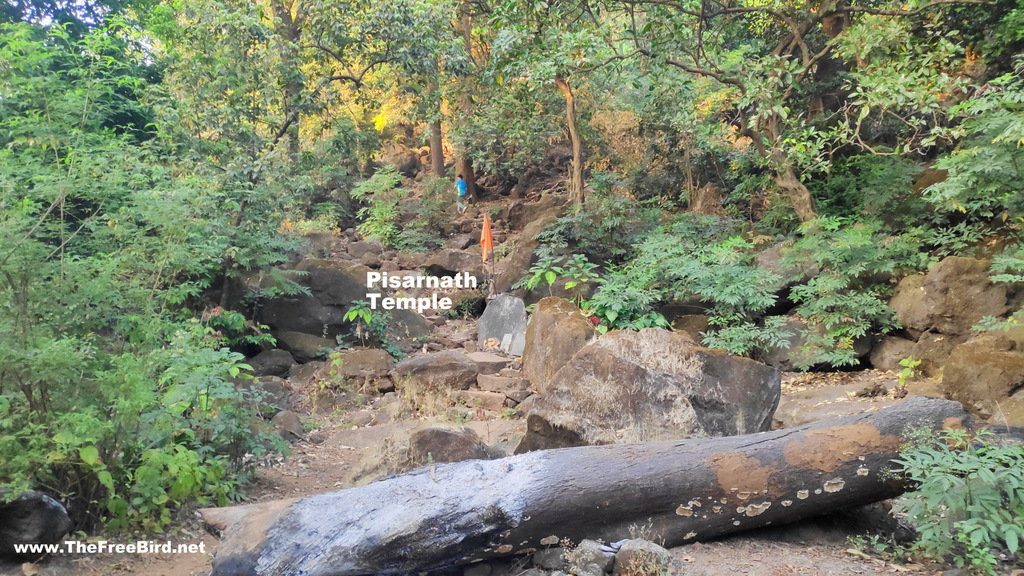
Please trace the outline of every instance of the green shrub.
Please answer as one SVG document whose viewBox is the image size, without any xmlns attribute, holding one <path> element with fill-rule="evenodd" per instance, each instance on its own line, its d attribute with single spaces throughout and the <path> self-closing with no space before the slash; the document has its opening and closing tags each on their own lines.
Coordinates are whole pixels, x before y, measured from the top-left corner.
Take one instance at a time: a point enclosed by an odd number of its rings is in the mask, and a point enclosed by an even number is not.
<svg viewBox="0 0 1024 576">
<path fill-rule="evenodd" d="M 573 252 L 580 253 L 593 263 L 621 263 L 632 257 L 636 246 L 643 237 L 657 226 L 664 212 L 651 201 L 640 202 L 608 192 L 591 194 L 582 210 L 570 212 L 561 217 L 538 236 L 541 246 L 538 252 L 541 256 Z"/>
<path fill-rule="evenodd" d="M 940 561 L 951 561 L 959 567 L 967 567 L 974 573 L 995 574 L 1001 554 L 1005 552 L 1008 561 L 1024 561 L 1021 544 L 1024 539 L 1024 444 L 1002 440 L 985 430 L 973 436 L 962 430 L 947 429 L 938 434 L 927 431 L 910 433 L 912 441 L 900 451 L 899 471 L 914 489 L 900 499 L 898 508 L 917 524 L 919 536 L 915 549 L 929 558 Z"/>
<path fill-rule="evenodd" d="M 383 167 L 371 177 L 355 186 L 350 193 L 352 199 L 366 203 L 358 212 L 358 217 L 363 221 L 358 226 L 358 231 L 364 238 L 378 240 L 387 246 L 392 247 L 398 242 L 400 233 L 400 201 L 407 196 L 408 191 L 397 186 L 403 179 L 392 167 Z"/>
<path fill-rule="evenodd" d="M 891 289 L 884 281 L 892 274 L 916 270 L 929 260 L 928 255 L 920 252 L 919 245 L 902 237 L 891 236 L 880 231 L 882 225 L 876 221 L 860 222 L 847 225 L 844 220 L 836 218 L 821 218 L 802 225 L 803 236 L 785 255 L 783 261 L 795 267 L 813 262 L 820 272 L 805 284 L 793 288 L 790 297 L 797 305 L 796 312 L 812 326 L 804 333 L 806 354 L 802 355 L 797 367 L 805 369 L 817 364 L 839 366 L 856 364 L 857 359 L 853 343 L 873 330 L 888 332 L 898 327 L 893 310 L 887 306 L 886 300 Z"/>
<path fill-rule="evenodd" d="M 406 252 L 427 252 L 441 247 L 450 224 L 452 208 L 455 204 L 451 181 L 430 174 L 422 182 L 423 192 L 417 200 L 417 217 L 410 223 L 406 224 L 398 234 L 395 247 Z"/>
</svg>

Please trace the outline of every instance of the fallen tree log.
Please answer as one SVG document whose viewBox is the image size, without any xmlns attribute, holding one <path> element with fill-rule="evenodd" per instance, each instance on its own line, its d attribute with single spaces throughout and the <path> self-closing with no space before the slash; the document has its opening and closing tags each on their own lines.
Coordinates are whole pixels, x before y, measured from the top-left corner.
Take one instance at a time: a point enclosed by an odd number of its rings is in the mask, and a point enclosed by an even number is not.
<svg viewBox="0 0 1024 576">
<path fill-rule="evenodd" d="M 212 576 L 261 575 L 339 576 L 373 574 L 392 575 L 422 572 L 556 544 L 564 537 L 576 542 L 588 538 L 612 542 L 629 537 L 638 527 L 669 547 L 775 523 L 783 523 L 896 496 L 903 490 L 899 480 L 883 473 L 895 458 L 907 426 L 932 428 L 964 426 L 968 418 L 960 403 L 915 396 L 898 405 L 877 412 L 815 423 L 792 429 L 731 437 L 583 447 L 533 452 L 493 461 L 470 461 L 434 466 L 360 487 L 297 499 L 226 509 L 203 510 L 207 522 L 225 530 L 225 539 L 216 554 Z"/>
</svg>

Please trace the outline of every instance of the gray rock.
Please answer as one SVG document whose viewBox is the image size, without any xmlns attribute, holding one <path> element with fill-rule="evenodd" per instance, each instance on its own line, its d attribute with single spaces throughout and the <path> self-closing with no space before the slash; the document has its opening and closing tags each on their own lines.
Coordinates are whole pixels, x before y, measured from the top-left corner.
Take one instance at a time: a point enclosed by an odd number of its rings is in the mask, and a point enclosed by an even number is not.
<svg viewBox="0 0 1024 576">
<path fill-rule="evenodd" d="M 558 298 L 546 298 L 537 303 L 527 328 L 523 356 L 523 374 L 543 397 L 548 391 L 548 380 L 597 334 L 593 325 L 576 306 L 566 300 Z"/>
<path fill-rule="evenodd" d="M 403 270 L 416 270 L 422 267 L 426 260 L 426 255 L 418 253 L 405 253 L 401 252 L 397 254 L 395 259 L 399 267 Z"/>
<path fill-rule="evenodd" d="M 907 339 L 893 336 L 889 336 L 882 339 L 872 350 L 870 354 L 870 360 L 873 367 L 880 370 L 892 371 L 898 373 L 904 368 L 899 365 L 900 361 L 912 355 L 915 342 Z"/>
<path fill-rule="evenodd" d="M 537 446 L 530 438 L 534 431 L 533 416 L 540 416 L 553 428 L 561 428 L 576 433 L 588 444 L 635 442 L 684 438 L 699 432 L 712 436 L 747 434 L 768 430 L 780 398 L 780 376 L 777 370 L 755 361 L 700 347 L 685 334 L 656 329 L 610 332 L 581 349 L 549 382 L 546 394 L 528 423 L 525 443 Z"/>
<path fill-rule="evenodd" d="M 285 376 L 291 367 L 297 363 L 289 352 L 279 349 L 272 349 L 260 353 L 253 357 L 246 360 L 246 363 L 251 366 L 255 375 L 260 376 Z"/>
<path fill-rule="evenodd" d="M 511 356 L 522 356 L 525 350 L 526 338 L 525 333 L 514 334 L 510 347 L 507 351 Z"/>
<path fill-rule="evenodd" d="M 354 413 L 348 420 L 348 422 L 356 426 L 361 427 L 369 425 L 374 420 L 374 414 L 366 410 L 362 410 Z"/>
<path fill-rule="evenodd" d="M 275 334 L 279 345 L 289 351 L 298 362 L 305 363 L 324 357 L 324 351 L 337 346 L 337 341 L 329 338 L 324 338 L 311 334 L 299 332 L 284 332 Z"/>
<path fill-rule="evenodd" d="M 242 380 L 238 388 L 247 390 L 257 399 L 256 408 L 261 416 L 266 419 L 270 419 L 278 413 L 289 408 L 291 395 L 283 380 L 276 376 L 264 376 L 249 380 Z"/>
<path fill-rule="evenodd" d="M 480 409 L 495 412 L 500 412 L 504 407 L 506 399 L 506 395 L 502 393 L 472 390 L 461 390 L 454 393 L 455 400 L 472 409 Z"/>
<path fill-rule="evenodd" d="M 990 261 L 951 256 L 933 265 L 925 276 L 914 276 L 903 278 L 888 305 L 895 310 L 897 319 L 915 337 L 928 330 L 950 335 L 965 335 L 985 316 L 1001 317 L 1008 309 L 1006 285 L 993 283 L 990 278 Z"/>
<path fill-rule="evenodd" d="M 461 234 L 448 238 L 445 242 L 445 247 L 448 248 L 458 250 L 463 250 L 468 248 L 480 240 L 479 233 L 476 234 L 469 233 L 465 234 Z"/>
<path fill-rule="evenodd" d="M 605 571 L 597 564 L 591 563 L 574 570 L 575 576 L 603 576 L 611 570 Z"/>
<path fill-rule="evenodd" d="M 479 373 L 487 375 L 497 374 L 512 363 L 512 359 L 485 352 L 471 352 L 466 355 L 477 364 Z"/>
<path fill-rule="evenodd" d="M 298 413 L 290 411 L 282 411 L 275 415 L 271 421 L 271 423 L 280 433 L 282 437 L 290 442 L 295 442 L 302 439 L 305 432 L 301 418 Z"/>
<path fill-rule="evenodd" d="M 616 576 L 621 576 L 629 574 L 660 574 L 662 570 L 672 566 L 672 557 L 670 552 L 664 548 L 652 542 L 638 539 L 632 539 L 624 542 L 617 553 L 612 574 Z"/>
<path fill-rule="evenodd" d="M 307 259 L 297 265 L 296 270 L 307 272 L 304 276 L 299 276 L 296 280 L 310 289 L 312 297 L 324 305 L 342 308 L 349 306 L 353 301 L 366 299 L 366 276 L 369 271 L 367 267 L 349 262 L 321 259 Z"/>
<path fill-rule="evenodd" d="M 432 256 L 425 264 L 424 269 L 427 274 L 440 277 L 447 276 L 453 276 L 464 272 L 475 278 L 477 284 L 474 288 L 478 288 L 482 285 L 483 277 L 482 255 L 460 250 L 444 249 Z M 475 286 L 463 286 L 472 288 Z"/>
<path fill-rule="evenodd" d="M 432 427 L 415 431 L 410 437 L 409 444 L 409 460 L 414 467 L 432 463 L 455 462 L 467 460 L 486 460 L 496 458 L 496 453 L 489 449 L 480 437 L 466 427 L 461 430 L 452 430 Z"/>
<path fill-rule="evenodd" d="M 262 318 L 280 343 L 280 333 L 293 332 L 319 336 L 324 335 L 332 338 L 344 332 L 348 324 L 344 319 L 344 311 L 338 307 L 325 305 L 314 296 L 301 295 L 274 298 L 264 304 Z"/>
<path fill-rule="evenodd" d="M 433 328 L 433 324 L 415 310 L 390 310 L 391 318 L 387 332 L 387 336 L 390 342 L 403 352 L 407 354 L 420 350 L 422 346 L 422 340 L 429 336 Z"/>
<path fill-rule="evenodd" d="M 341 351 L 338 356 L 341 362 L 335 362 L 333 367 L 337 372 L 339 376 L 345 379 L 352 379 L 360 381 L 371 381 L 384 378 L 394 366 L 394 362 L 391 356 L 383 350 L 369 348 Z"/>
<path fill-rule="evenodd" d="M 571 560 L 570 568 L 581 575 L 589 565 L 593 565 L 597 567 L 597 574 L 611 571 L 614 565 L 615 557 L 615 551 L 609 547 L 593 540 L 586 539 L 581 541 L 569 555 Z"/>
<path fill-rule="evenodd" d="M 42 493 L 29 491 L 21 494 L 10 502 L 0 505 L 0 556 L 9 556 L 32 559 L 43 555 L 15 555 L 13 546 L 21 544 L 54 544 L 60 542 L 71 528 L 72 524 L 64 506 L 54 499 Z M 0 497 L 4 496 L 4 490 L 0 487 Z"/>
<path fill-rule="evenodd" d="M 507 377 L 491 374 L 479 374 L 477 378 L 477 386 L 482 390 L 492 392 L 499 392 L 504 394 L 526 390 L 529 386 L 529 382 L 521 378 Z"/>
<path fill-rule="evenodd" d="M 379 256 L 384 253 L 384 246 L 378 241 L 359 241 L 355 242 L 351 242 L 348 246 L 348 253 L 355 259 L 360 260 L 367 254 L 371 254 Z"/>
<path fill-rule="evenodd" d="M 533 561 L 536 566 L 542 568 L 549 570 L 562 569 L 565 565 L 565 552 L 563 548 L 559 547 L 555 547 L 536 551 L 532 554 Z"/>
<path fill-rule="evenodd" d="M 381 261 L 381 257 L 379 254 L 369 253 L 365 253 L 359 260 L 360 264 L 368 268 L 373 269 L 379 269 L 382 263 Z"/>
<path fill-rule="evenodd" d="M 451 390 L 465 390 L 471 387 L 476 381 L 479 371 L 477 364 L 464 353 L 453 351 L 444 351 L 411 357 L 399 363 L 391 373 L 392 379 L 400 389 L 406 380 L 413 380 L 419 388 L 436 391 Z"/>
<path fill-rule="evenodd" d="M 509 346 L 511 346 L 511 339 L 520 334 L 525 335 L 527 324 L 527 317 L 525 305 L 522 299 L 502 293 L 489 302 L 479 320 L 478 327 L 478 345 L 482 350 L 499 348 L 506 335 L 510 335 L 510 341 Z"/>
</svg>

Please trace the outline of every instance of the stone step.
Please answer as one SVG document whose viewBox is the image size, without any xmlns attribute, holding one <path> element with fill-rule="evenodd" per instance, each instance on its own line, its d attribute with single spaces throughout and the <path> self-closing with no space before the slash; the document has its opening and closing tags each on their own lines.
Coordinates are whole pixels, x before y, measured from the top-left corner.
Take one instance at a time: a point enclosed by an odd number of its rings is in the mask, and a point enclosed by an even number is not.
<svg viewBox="0 0 1024 576">
<path fill-rule="evenodd" d="M 522 370 L 510 367 L 506 367 L 499 371 L 499 376 L 507 378 L 522 378 Z"/>
<path fill-rule="evenodd" d="M 481 390 L 506 394 L 510 392 L 525 390 L 529 388 L 529 381 L 521 378 L 505 377 L 498 375 L 479 374 L 477 377 L 477 385 Z"/>
<path fill-rule="evenodd" d="M 454 396 L 457 401 L 460 400 L 469 408 L 480 408 L 486 410 L 498 412 L 502 411 L 505 407 L 506 395 L 502 393 L 485 391 L 467 390 L 461 390 L 455 392 Z"/>
<path fill-rule="evenodd" d="M 514 361 L 512 358 L 504 357 L 486 352 L 473 352 L 466 354 L 470 359 L 478 365 L 480 374 L 490 375 L 499 373 L 501 369 L 505 368 Z"/>
</svg>

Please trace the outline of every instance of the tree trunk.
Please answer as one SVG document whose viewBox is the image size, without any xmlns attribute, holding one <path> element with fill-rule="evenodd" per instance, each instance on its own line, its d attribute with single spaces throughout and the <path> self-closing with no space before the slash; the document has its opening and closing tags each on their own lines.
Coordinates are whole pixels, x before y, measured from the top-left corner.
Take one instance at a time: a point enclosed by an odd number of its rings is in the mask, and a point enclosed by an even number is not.
<svg viewBox="0 0 1024 576">
<path fill-rule="evenodd" d="M 283 48 L 282 60 L 289 72 L 284 81 L 284 116 L 295 113 L 295 120 L 287 128 L 289 158 L 292 168 L 297 168 L 300 156 L 300 143 L 299 138 L 301 119 L 300 106 L 303 83 L 298 73 L 293 71 L 301 68 L 300 58 L 297 52 L 301 39 L 301 30 L 298 13 L 293 17 L 290 3 L 278 2 L 273 5 L 276 16 L 279 22 L 278 34 L 287 40 Z"/>
<path fill-rule="evenodd" d="M 784 169 L 780 169 L 777 173 L 774 179 L 779 188 L 791 201 L 793 208 L 801 222 L 805 222 L 817 218 L 816 212 L 813 206 L 813 199 L 810 191 L 800 180 L 795 174 L 790 166 L 786 165 Z"/>
<path fill-rule="evenodd" d="M 963 426 L 968 417 L 958 402 L 914 396 L 899 405 L 874 412 L 777 431 L 742 436 L 572 448 L 529 453 L 496 460 L 441 464 L 360 487 L 291 500 L 201 512 L 207 523 L 226 530 L 226 539 L 218 549 L 212 575 L 288 575 L 323 576 L 408 574 L 468 563 L 475 560 L 530 551 L 567 538 L 575 542 L 588 538 L 613 542 L 630 537 L 630 531 L 642 525 L 654 539 L 670 547 L 771 524 L 789 522 L 892 497 L 903 491 L 901 483 L 885 473 L 898 453 L 906 425 L 934 428 Z"/>
<path fill-rule="evenodd" d="M 460 19 L 459 23 L 467 56 L 476 69 L 480 66 L 473 54 L 472 35 L 472 19 L 470 1 L 464 0 L 460 6 Z M 478 197 L 472 160 L 465 151 L 456 150 L 456 169 L 458 174 L 462 174 L 467 186 L 467 196 L 470 201 L 476 201 Z M 462 88 L 457 98 L 457 105 L 461 115 L 460 122 L 464 124 L 472 115 L 473 107 L 469 94 L 472 82 L 470 76 L 464 76 L 461 82 Z"/>
<path fill-rule="evenodd" d="M 442 128 L 440 120 L 429 123 L 430 132 L 429 143 L 432 172 L 439 177 L 446 176 L 444 158 Z"/>
<path fill-rule="evenodd" d="M 555 83 L 566 99 L 566 115 L 572 148 L 573 157 L 570 184 L 570 191 L 577 210 L 582 208 L 584 201 L 584 197 L 582 173 L 582 144 L 577 127 L 577 118 L 575 101 L 569 80 L 558 76 Z"/>
<path fill-rule="evenodd" d="M 475 175 L 471 159 L 466 155 L 459 155 L 456 160 L 456 168 L 458 174 L 462 174 L 467 186 L 467 196 L 472 202 L 478 199 L 475 181 Z"/>
</svg>

